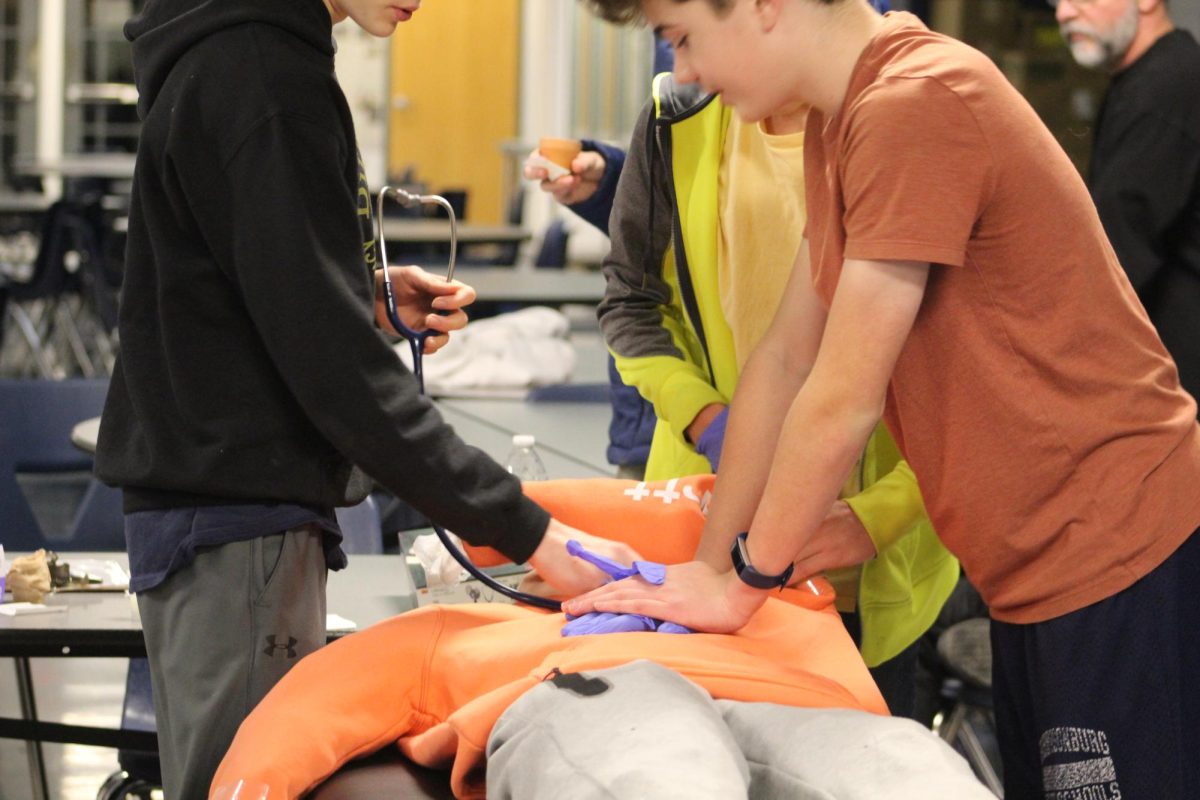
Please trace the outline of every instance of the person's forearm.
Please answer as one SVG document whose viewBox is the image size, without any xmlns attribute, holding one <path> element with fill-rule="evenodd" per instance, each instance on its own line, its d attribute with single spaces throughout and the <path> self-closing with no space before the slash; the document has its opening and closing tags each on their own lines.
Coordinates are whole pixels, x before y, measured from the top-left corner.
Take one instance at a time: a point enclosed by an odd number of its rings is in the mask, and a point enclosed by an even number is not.
<svg viewBox="0 0 1200 800">
<path fill-rule="evenodd" d="M 794 561 L 805 556 L 805 545 L 825 518 L 837 498 L 846 476 L 852 469 L 878 419 L 881 410 L 832 393 L 824 393 L 820 387 L 810 384 L 796 399 L 787 415 L 775 454 L 770 466 L 768 479 L 750 529 L 748 546 L 755 568 L 772 575 L 781 572 Z"/>
<path fill-rule="evenodd" d="M 571 210 L 605 234 L 609 236 L 609 222 L 615 197 L 617 184 L 624 166 L 626 155 L 623 149 L 592 140 L 583 140 L 584 150 L 591 150 L 600 154 L 604 158 L 605 168 L 594 193 L 582 201 L 567 205 Z"/>
<path fill-rule="evenodd" d="M 749 529 L 768 477 L 771 463 L 791 402 L 802 385 L 807 374 L 789 369 L 785 361 L 764 350 L 753 353 L 740 377 L 730 412 L 722 458 L 722 466 L 714 490 L 714 496 L 696 558 L 720 570 L 730 568 L 729 552 L 732 542 L 738 533 Z"/>
</svg>

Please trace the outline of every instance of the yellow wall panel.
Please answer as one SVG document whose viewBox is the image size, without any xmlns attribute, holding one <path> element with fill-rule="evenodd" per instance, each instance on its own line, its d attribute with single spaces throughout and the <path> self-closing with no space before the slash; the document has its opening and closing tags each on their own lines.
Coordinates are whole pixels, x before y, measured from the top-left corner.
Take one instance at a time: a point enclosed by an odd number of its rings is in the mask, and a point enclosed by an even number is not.
<svg viewBox="0 0 1200 800">
<path fill-rule="evenodd" d="M 418 178 L 434 190 L 465 188 L 469 193 L 467 217 L 478 223 L 500 222 L 508 200 L 501 197 L 504 163 L 499 145 L 517 134 L 520 0 L 434 0 L 423 4 L 413 20 L 400 26 L 392 39 L 389 124 L 388 171 L 393 177 L 414 166 Z"/>
</svg>

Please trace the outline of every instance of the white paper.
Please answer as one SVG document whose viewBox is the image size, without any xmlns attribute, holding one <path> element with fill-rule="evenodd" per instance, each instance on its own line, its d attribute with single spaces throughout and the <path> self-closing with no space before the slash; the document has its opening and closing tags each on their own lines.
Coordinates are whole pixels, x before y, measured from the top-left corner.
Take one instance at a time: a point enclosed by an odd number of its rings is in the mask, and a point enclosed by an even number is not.
<svg viewBox="0 0 1200 800">
<path fill-rule="evenodd" d="M 535 153 L 526 160 L 527 166 L 540 167 L 546 169 L 548 174 L 547 180 L 554 181 L 561 177 L 571 174 L 570 170 L 546 158 L 539 153 Z"/>
<path fill-rule="evenodd" d="M 19 616 L 35 614 L 50 613 L 65 611 L 67 607 L 64 605 L 52 605 L 38 604 L 27 602 L 14 602 L 0 604 L 0 614 L 8 616 Z"/>
<path fill-rule="evenodd" d="M 326 617 L 326 632 L 345 632 L 357 630 L 357 624 L 353 621 L 333 613 L 328 613 Z"/>
</svg>

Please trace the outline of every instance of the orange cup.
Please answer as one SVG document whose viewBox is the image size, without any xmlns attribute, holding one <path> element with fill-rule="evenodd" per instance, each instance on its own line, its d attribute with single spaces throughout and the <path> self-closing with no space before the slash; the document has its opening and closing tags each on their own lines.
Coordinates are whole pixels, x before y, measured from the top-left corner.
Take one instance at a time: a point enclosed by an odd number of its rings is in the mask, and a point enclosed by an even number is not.
<svg viewBox="0 0 1200 800">
<path fill-rule="evenodd" d="M 548 160 L 570 171 L 574 159 L 582 151 L 582 144 L 579 140 L 548 137 L 542 137 L 539 142 L 538 152 Z"/>
</svg>

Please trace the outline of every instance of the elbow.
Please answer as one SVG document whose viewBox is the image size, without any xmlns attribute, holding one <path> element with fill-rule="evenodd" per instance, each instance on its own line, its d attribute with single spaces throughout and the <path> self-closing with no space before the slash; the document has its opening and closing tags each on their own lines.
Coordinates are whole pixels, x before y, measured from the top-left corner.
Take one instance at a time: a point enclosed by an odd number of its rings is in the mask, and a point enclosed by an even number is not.
<svg viewBox="0 0 1200 800">
<path fill-rule="evenodd" d="M 753 351 L 747 360 L 742 373 L 768 376 L 779 391 L 790 391 L 794 394 L 804 385 L 812 369 L 812 365 L 796 357 L 794 352 L 785 347 L 773 347 L 765 338 Z"/>
<path fill-rule="evenodd" d="M 812 392 L 806 404 L 808 420 L 814 429 L 832 432 L 840 432 L 846 449 L 858 451 L 865 445 L 866 440 L 875 429 L 884 411 L 884 400 L 882 396 L 876 398 L 857 393 L 835 392 Z"/>
</svg>

